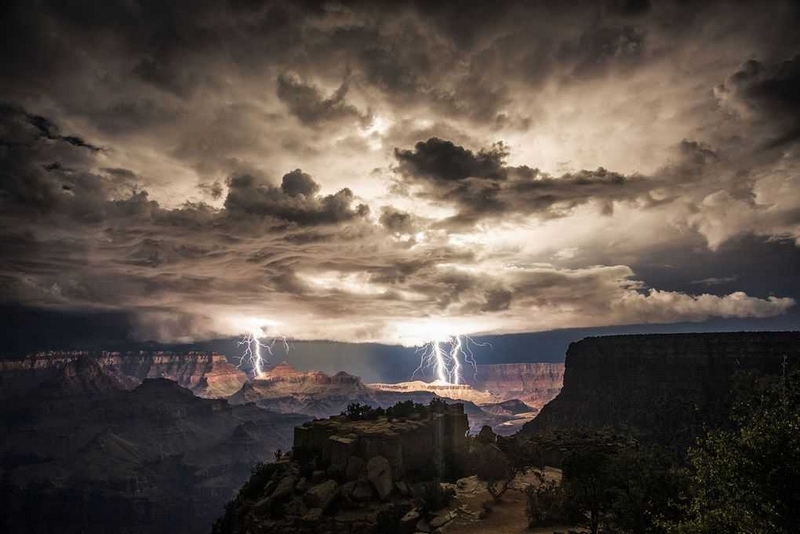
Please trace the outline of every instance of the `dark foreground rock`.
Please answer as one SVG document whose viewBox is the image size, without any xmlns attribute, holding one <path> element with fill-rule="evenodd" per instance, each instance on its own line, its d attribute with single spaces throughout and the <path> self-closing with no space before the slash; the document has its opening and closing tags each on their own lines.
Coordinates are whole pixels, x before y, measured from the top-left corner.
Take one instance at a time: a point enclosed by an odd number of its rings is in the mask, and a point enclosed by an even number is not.
<svg viewBox="0 0 800 534">
<path fill-rule="evenodd" d="M 734 398 L 737 378 L 743 373 L 776 374 L 800 362 L 800 332 L 741 332 L 731 333 L 676 334 L 614 336 L 585 339 L 571 344 L 567 352 L 564 386 L 560 394 L 542 409 L 538 416 L 524 427 L 522 433 L 528 435 L 542 435 L 564 430 L 574 430 L 608 428 L 635 435 L 638 439 L 684 449 L 702 434 L 704 428 L 724 425 Z"/>
<path fill-rule="evenodd" d="M 444 508 L 454 493 L 453 486 L 439 481 L 444 477 L 464 472 L 469 455 L 468 421 L 461 405 L 447 405 L 439 401 L 400 417 L 379 416 L 365 420 L 351 420 L 346 415 L 308 423 L 296 429 L 293 456 L 260 467 L 227 508 L 226 513 L 214 526 L 215 534 L 251 533 L 400 534 L 412 534 L 422 527 L 431 532 L 447 523 L 452 517 Z"/>
</svg>

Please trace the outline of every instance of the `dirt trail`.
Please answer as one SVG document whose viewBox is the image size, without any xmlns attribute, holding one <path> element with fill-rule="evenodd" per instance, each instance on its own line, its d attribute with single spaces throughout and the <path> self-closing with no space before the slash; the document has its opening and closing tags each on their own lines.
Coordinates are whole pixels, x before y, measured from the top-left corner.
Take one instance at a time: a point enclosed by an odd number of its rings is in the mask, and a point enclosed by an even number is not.
<svg viewBox="0 0 800 534">
<path fill-rule="evenodd" d="M 449 507 L 450 511 L 455 512 L 456 517 L 440 530 L 445 534 L 551 534 L 555 532 L 565 533 L 575 527 L 551 527 L 539 529 L 528 529 L 525 509 L 527 500 L 523 489 L 528 485 L 538 483 L 534 474 L 519 475 L 513 485 L 506 493 L 500 503 L 495 503 L 491 514 L 485 519 L 478 519 L 483 502 L 492 499 L 485 486 L 474 477 L 463 479 L 457 487 L 457 495 Z M 547 468 L 544 475 L 548 479 L 560 480 L 561 472 L 556 469 Z"/>
</svg>

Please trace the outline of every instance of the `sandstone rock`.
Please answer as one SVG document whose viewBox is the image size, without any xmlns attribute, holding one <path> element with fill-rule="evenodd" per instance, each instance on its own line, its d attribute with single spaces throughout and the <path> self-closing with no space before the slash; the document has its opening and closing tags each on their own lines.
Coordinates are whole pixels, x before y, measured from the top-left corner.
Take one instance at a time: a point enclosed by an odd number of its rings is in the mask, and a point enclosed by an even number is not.
<svg viewBox="0 0 800 534">
<path fill-rule="evenodd" d="M 517 399 L 538 410 L 553 399 L 561 391 L 564 375 L 564 363 L 515 363 L 513 364 L 499 364 L 479 365 L 473 385 L 476 389 L 488 391 L 496 397 L 505 401 Z"/>
<path fill-rule="evenodd" d="M 381 499 L 384 500 L 391 494 L 393 487 L 393 482 L 391 468 L 388 460 L 381 456 L 376 456 L 367 461 L 367 477 L 374 487 Z"/>
<path fill-rule="evenodd" d="M 338 465 L 330 465 L 325 472 L 326 477 L 334 480 L 341 481 L 344 472 L 342 468 Z"/>
<path fill-rule="evenodd" d="M 420 532 L 427 533 L 431 532 L 431 527 L 429 523 L 424 519 L 420 519 L 416 525 L 416 529 Z"/>
<path fill-rule="evenodd" d="M 288 475 L 281 479 L 276 488 L 270 496 L 274 500 L 281 500 L 291 495 L 297 482 L 297 477 L 292 475 Z"/>
<path fill-rule="evenodd" d="M 345 478 L 348 480 L 357 480 L 362 474 L 366 466 L 366 462 L 362 459 L 356 456 L 352 456 L 348 458 L 347 465 L 345 472 Z"/>
<path fill-rule="evenodd" d="M 311 483 L 314 484 L 318 484 L 325 480 L 325 471 L 320 470 L 316 470 L 312 473 L 311 478 Z"/>
<path fill-rule="evenodd" d="M 304 498 L 305 503 L 311 508 L 319 508 L 326 509 L 337 496 L 339 492 L 339 484 L 332 480 L 327 481 L 312 487 L 305 493 Z"/>
<path fill-rule="evenodd" d="M 623 425 L 633 433 L 647 436 L 648 441 L 682 449 L 692 444 L 705 427 L 716 427 L 727 419 L 732 398 L 734 376 L 740 372 L 754 371 L 759 374 L 780 374 L 785 356 L 796 358 L 800 353 L 797 332 L 739 332 L 732 333 L 653 334 L 587 338 L 571 344 L 566 354 L 564 387 L 559 395 L 542 409 L 539 415 L 523 427 L 522 434 L 545 435 L 560 429 L 589 429 L 612 428 Z M 677 434 L 675 428 L 688 429 Z"/>
<path fill-rule="evenodd" d="M 396 482 L 395 486 L 399 494 L 404 497 L 408 497 L 410 494 L 410 489 L 407 484 L 403 481 L 400 481 Z"/>
<path fill-rule="evenodd" d="M 373 500 L 375 494 L 373 488 L 372 484 L 366 481 L 359 481 L 354 483 L 354 487 L 351 494 L 352 499 L 358 502 L 368 502 Z"/>
<path fill-rule="evenodd" d="M 420 517 L 420 512 L 416 509 L 412 509 L 403 516 L 400 521 L 400 529 L 401 533 L 406 534 L 410 534 L 414 532 L 416 525 L 419 521 Z"/>
<path fill-rule="evenodd" d="M 357 440 L 339 435 L 335 435 L 328 438 L 323 450 L 323 459 L 329 461 L 331 466 L 335 466 L 343 473 L 345 472 L 349 458 L 356 452 Z"/>
<path fill-rule="evenodd" d="M 310 508 L 307 513 L 302 516 L 301 521 L 304 523 L 311 525 L 316 525 L 322 518 L 323 512 L 323 508 Z"/>
<path fill-rule="evenodd" d="M 435 517 L 431 520 L 429 524 L 432 529 L 436 529 L 440 528 L 444 525 L 452 520 L 455 516 L 455 514 L 451 512 L 446 512 L 442 514 Z"/>
<path fill-rule="evenodd" d="M 295 486 L 295 491 L 302 494 L 306 492 L 312 485 L 312 483 L 308 481 L 309 480 L 304 477 L 299 480 Z"/>
<path fill-rule="evenodd" d="M 269 497 L 264 497 L 253 505 L 252 509 L 255 514 L 260 517 L 264 517 L 269 515 L 271 508 L 273 500 Z"/>
</svg>

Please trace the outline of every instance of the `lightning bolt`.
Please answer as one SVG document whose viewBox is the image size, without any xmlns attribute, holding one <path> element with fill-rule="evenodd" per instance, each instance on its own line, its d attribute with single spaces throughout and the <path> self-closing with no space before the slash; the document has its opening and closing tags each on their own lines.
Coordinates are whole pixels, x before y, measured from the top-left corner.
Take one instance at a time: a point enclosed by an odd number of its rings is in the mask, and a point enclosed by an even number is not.
<svg viewBox="0 0 800 534">
<path fill-rule="evenodd" d="M 264 366 L 267 360 L 263 354 L 262 349 L 270 356 L 274 356 L 275 343 L 279 343 L 283 346 L 284 352 L 288 353 L 290 349 L 290 345 L 288 341 L 285 337 L 268 337 L 265 329 L 261 327 L 255 327 L 238 342 L 238 346 L 243 346 L 244 348 L 237 367 L 241 368 L 244 363 L 248 362 L 252 368 L 256 378 L 261 377 L 264 373 Z M 262 339 L 269 339 L 268 343 L 263 342 Z"/>
<path fill-rule="evenodd" d="M 412 374 L 412 378 L 433 368 L 437 382 L 457 385 L 463 382 L 462 369 L 462 361 L 472 367 L 474 375 L 477 375 L 477 364 L 473 347 L 492 347 L 489 342 L 477 342 L 468 335 L 456 335 L 454 336 L 447 336 L 442 340 L 434 340 L 418 347 L 415 352 L 420 356 L 420 364 Z M 448 350 L 443 349 L 443 345 L 448 345 Z"/>
</svg>

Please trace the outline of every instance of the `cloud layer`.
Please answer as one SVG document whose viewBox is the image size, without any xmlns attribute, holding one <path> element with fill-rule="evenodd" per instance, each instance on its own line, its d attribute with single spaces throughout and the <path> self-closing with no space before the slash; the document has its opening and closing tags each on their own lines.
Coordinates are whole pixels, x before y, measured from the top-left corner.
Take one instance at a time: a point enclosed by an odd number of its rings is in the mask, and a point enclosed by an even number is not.
<svg viewBox="0 0 800 534">
<path fill-rule="evenodd" d="M 788 2 L 762 6 L 608 1 L 563 7 L 510 2 L 499 4 L 229 2 L 228 4 L 144 2 L 109 4 L 90 10 L 68 3 L 11 6 L 3 22 L 4 39 L 13 44 L 14 56 L 0 67 L 0 300 L 4 305 L 129 313 L 136 319 L 132 337 L 170 341 L 236 334 L 258 325 L 295 338 L 416 343 L 448 333 L 506 333 L 569 327 L 773 316 L 792 312 L 800 291 L 792 269 L 800 239 L 800 68 L 796 5 Z M 763 280 L 749 263 L 755 251 L 769 255 L 770 280 Z"/>
</svg>

